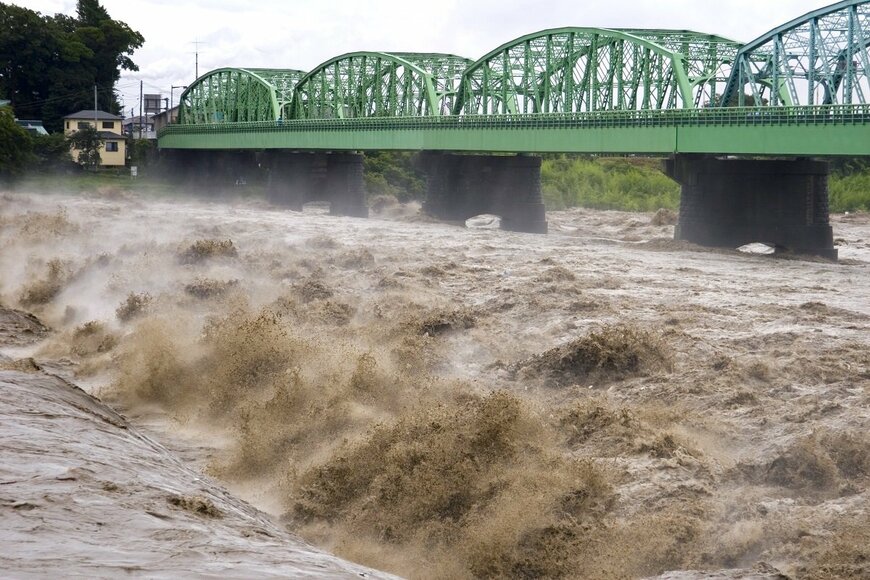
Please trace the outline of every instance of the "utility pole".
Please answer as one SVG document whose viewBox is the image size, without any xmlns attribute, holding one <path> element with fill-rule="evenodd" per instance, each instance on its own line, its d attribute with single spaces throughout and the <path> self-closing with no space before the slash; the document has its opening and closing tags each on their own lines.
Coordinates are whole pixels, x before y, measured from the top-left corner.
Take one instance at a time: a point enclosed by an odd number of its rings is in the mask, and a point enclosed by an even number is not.
<svg viewBox="0 0 870 580">
<path fill-rule="evenodd" d="M 98 104 L 97 91 L 97 86 L 95 83 L 94 88 L 94 122 L 95 122 L 94 126 L 95 130 L 98 130 L 97 119 Z"/>
<path fill-rule="evenodd" d="M 142 140 L 142 124 L 143 106 L 144 102 L 143 87 L 143 81 L 140 80 L 140 104 L 139 127 L 139 139 Z"/>
<path fill-rule="evenodd" d="M 184 90 L 185 90 L 189 87 L 188 86 L 180 85 L 171 85 L 170 96 L 170 111 L 174 106 L 174 90 L 180 88 Z"/>
<path fill-rule="evenodd" d="M 198 41 L 198 39 L 191 43 L 195 45 L 195 78 L 199 79 L 198 67 L 198 63 L 199 45 L 207 43 Z"/>
</svg>

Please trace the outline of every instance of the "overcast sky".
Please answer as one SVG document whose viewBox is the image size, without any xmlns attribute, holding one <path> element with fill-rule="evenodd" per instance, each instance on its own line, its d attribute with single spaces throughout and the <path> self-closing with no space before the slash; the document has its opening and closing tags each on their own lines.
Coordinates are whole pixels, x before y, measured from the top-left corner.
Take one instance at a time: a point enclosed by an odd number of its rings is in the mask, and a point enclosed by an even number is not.
<svg viewBox="0 0 870 580">
<path fill-rule="evenodd" d="M 199 73 L 225 66 L 310 69 L 333 56 L 357 50 L 453 53 L 475 59 L 515 37 L 542 29 L 569 26 L 622 27 L 689 29 L 712 33 L 747 42 L 778 25 L 829 3 L 833 0 L 556 0 L 538 1 L 516 0 L 437 0 L 433 2 L 397 0 L 101 0 L 113 19 L 124 21 L 144 36 L 146 43 L 133 56 L 141 71 L 124 74 L 118 85 L 126 112 L 133 107 L 138 115 L 139 81 L 144 81 L 146 94 L 160 92 L 168 98 L 171 85 L 187 85 L 195 79 L 195 41 L 199 40 Z M 11 0 L 15 3 L 46 14 L 75 14 L 75 0 Z M 181 90 L 175 89 L 174 98 L 176 103 Z"/>
</svg>

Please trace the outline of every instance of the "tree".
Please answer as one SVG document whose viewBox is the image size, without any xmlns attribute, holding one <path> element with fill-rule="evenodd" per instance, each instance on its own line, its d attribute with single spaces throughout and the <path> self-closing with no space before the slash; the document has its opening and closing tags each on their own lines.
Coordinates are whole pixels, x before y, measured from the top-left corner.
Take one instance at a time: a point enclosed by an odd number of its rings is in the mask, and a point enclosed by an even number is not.
<svg viewBox="0 0 870 580">
<path fill-rule="evenodd" d="M 156 145 L 151 141 L 147 139 L 135 139 L 131 137 L 128 142 L 128 148 L 131 165 L 143 166 L 148 165 L 150 161 L 156 153 Z"/>
<path fill-rule="evenodd" d="M 75 33 L 78 39 L 93 52 L 93 56 L 86 60 L 94 75 L 94 83 L 100 86 L 113 86 L 120 78 L 121 70 L 139 71 L 138 67 L 131 58 L 133 52 L 145 42 L 143 36 L 129 27 L 126 23 L 113 20 L 97 0 L 78 0 Z M 120 107 L 114 93 L 105 93 L 105 110 L 115 114 L 120 113 Z"/>
<path fill-rule="evenodd" d="M 15 123 L 13 112 L 9 106 L 0 107 L 0 181 L 7 180 L 21 173 L 30 158 L 31 153 L 31 142 L 30 137 L 26 130 Z"/>
<path fill-rule="evenodd" d="M 62 129 L 62 117 L 72 112 L 93 107 L 93 86 L 99 86 L 98 108 L 117 114 L 120 106 L 113 88 L 122 70 L 139 70 L 131 58 L 133 51 L 143 45 L 143 36 L 122 22 L 112 20 L 97 0 L 78 0 L 76 17 L 64 15 L 46 16 L 25 8 L 0 3 L 0 93 L 9 98 L 22 118 L 42 119 L 49 132 Z"/>
<path fill-rule="evenodd" d="M 69 142 L 63 133 L 58 132 L 46 135 L 32 135 L 33 155 L 35 159 L 36 168 L 39 170 L 57 170 L 67 167 L 72 161 Z"/>
<path fill-rule="evenodd" d="M 98 130 L 91 125 L 87 125 L 70 135 L 68 139 L 69 146 L 73 149 L 77 150 L 77 162 L 87 168 L 94 171 L 98 168 L 101 162 L 100 150 L 102 143 Z"/>
</svg>

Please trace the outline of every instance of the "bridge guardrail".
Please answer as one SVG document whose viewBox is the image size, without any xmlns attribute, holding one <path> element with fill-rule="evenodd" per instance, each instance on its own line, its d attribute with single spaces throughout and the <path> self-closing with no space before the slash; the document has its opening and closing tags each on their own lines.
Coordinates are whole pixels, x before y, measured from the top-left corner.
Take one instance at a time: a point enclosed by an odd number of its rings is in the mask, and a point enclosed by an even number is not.
<svg viewBox="0 0 870 580">
<path fill-rule="evenodd" d="M 377 117 L 342 119 L 281 120 L 270 122 L 254 122 L 170 125 L 158 131 L 158 138 L 169 135 L 263 132 L 333 132 L 455 129 L 470 130 L 531 129 L 610 129 L 648 127 L 699 127 L 765 125 L 769 126 L 820 124 L 836 125 L 870 124 L 870 104 L 787 107 L 747 107 L 632 111 L 600 111 L 592 112 L 445 116 L 439 117 Z"/>
</svg>

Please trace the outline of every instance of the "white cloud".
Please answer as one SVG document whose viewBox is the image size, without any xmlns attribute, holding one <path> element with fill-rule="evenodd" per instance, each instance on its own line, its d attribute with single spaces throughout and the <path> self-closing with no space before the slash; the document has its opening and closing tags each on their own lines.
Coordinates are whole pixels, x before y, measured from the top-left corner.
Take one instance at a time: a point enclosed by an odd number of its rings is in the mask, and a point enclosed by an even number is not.
<svg viewBox="0 0 870 580">
<path fill-rule="evenodd" d="M 142 33 L 147 43 L 133 56 L 141 71 L 123 74 L 120 86 L 127 112 L 134 106 L 138 115 L 139 81 L 146 83 L 145 92 L 161 92 L 168 97 L 170 85 L 187 85 L 195 79 L 195 41 L 199 40 L 199 73 L 225 66 L 310 69 L 333 56 L 358 50 L 454 53 L 474 59 L 512 39 L 545 28 L 580 26 L 691 29 L 748 41 L 785 22 L 821 6 L 822 0 L 778 0 L 774 2 L 754 0 L 610 0 L 604 2 L 503 0 L 412 2 L 405 0 L 262 0 L 258 2 L 235 0 L 101 0 L 110 15 Z M 75 0 L 12 0 L 16 3 L 46 14 L 75 12 Z"/>
</svg>

